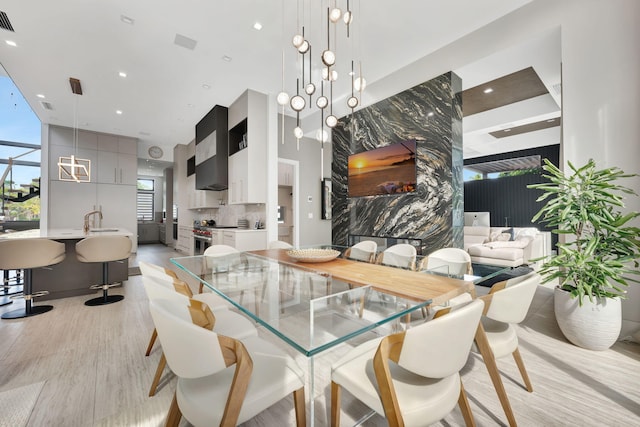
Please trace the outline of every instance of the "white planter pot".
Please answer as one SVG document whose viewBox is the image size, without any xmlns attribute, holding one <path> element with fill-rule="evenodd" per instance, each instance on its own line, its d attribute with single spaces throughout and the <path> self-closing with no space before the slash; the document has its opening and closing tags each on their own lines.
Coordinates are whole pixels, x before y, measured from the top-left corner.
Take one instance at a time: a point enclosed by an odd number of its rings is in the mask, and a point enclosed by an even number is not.
<svg viewBox="0 0 640 427">
<path fill-rule="evenodd" d="M 619 336 L 621 328 L 621 300 L 617 298 L 601 298 L 592 303 L 588 298 L 584 298 L 582 306 L 579 305 L 577 298 L 570 298 L 570 293 L 556 287 L 554 293 L 554 310 L 559 327 L 566 338 L 575 345 L 592 350 L 605 350 L 609 348 L 615 343 Z"/>
</svg>

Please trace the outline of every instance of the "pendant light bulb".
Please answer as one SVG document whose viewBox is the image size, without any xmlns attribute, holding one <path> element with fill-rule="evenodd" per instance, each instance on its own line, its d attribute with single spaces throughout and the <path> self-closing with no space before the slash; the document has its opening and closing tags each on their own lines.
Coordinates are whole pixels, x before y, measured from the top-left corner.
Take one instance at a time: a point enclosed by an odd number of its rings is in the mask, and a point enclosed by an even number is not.
<svg viewBox="0 0 640 427">
<path fill-rule="evenodd" d="M 323 109 L 327 107 L 328 105 L 328 98 L 324 96 L 317 97 L 316 104 L 318 108 Z"/>
<path fill-rule="evenodd" d="M 316 88 L 314 84 L 312 83 L 308 83 L 305 87 L 305 93 L 308 95 L 313 95 L 315 92 Z"/>
<path fill-rule="evenodd" d="M 316 139 L 320 142 L 328 142 L 329 140 L 329 134 L 327 131 L 327 130 L 322 129 L 318 129 L 316 133 Z"/>
<path fill-rule="evenodd" d="M 359 92 L 363 91 L 366 87 L 366 81 L 364 77 L 357 77 L 354 81 L 354 89 Z"/>
<path fill-rule="evenodd" d="M 303 43 L 305 41 L 303 36 L 299 34 L 295 34 L 292 40 L 292 43 L 295 48 L 299 48 Z"/>
<path fill-rule="evenodd" d="M 282 91 L 277 96 L 277 101 L 279 105 L 283 106 L 288 104 L 290 99 L 288 92 Z"/>
<path fill-rule="evenodd" d="M 296 128 L 295 126 L 293 133 L 294 131 L 294 137 L 295 135 L 296 139 L 300 139 L 302 138 L 304 134 L 302 129 L 298 126 Z"/>
<path fill-rule="evenodd" d="M 290 105 L 293 110 L 297 112 L 301 111 L 305 108 L 306 104 L 306 102 L 304 98 L 300 95 L 296 95 L 292 97 L 290 101 Z"/>
<path fill-rule="evenodd" d="M 345 11 L 343 16 L 343 20 L 346 25 L 350 25 L 351 24 L 353 19 L 353 15 L 351 11 L 347 10 L 348 11 Z"/>
<path fill-rule="evenodd" d="M 298 48 L 299 53 L 304 54 L 309 50 L 310 46 L 310 45 L 307 40 L 303 40 L 303 41 L 301 44 Z"/>
<path fill-rule="evenodd" d="M 339 21 L 342 15 L 342 12 L 340 8 L 336 7 L 330 11 L 329 18 L 332 23 L 335 23 Z"/>
<path fill-rule="evenodd" d="M 348 107 L 352 109 L 356 107 L 357 107 L 358 103 L 359 103 L 358 98 L 354 97 L 356 96 L 352 96 L 348 98 L 347 103 Z"/>
<path fill-rule="evenodd" d="M 334 65 L 336 60 L 335 53 L 328 49 L 323 51 L 322 56 L 322 62 L 328 67 Z"/>
<path fill-rule="evenodd" d="M 330 115 L 326 117 L 325 124 L 330 128 L 334 128 L 337 124 L 338 120 L 336 116 L 332 115 Z"/>
<path fill-rule="evenodd" d="M 322 76 L 323 80 L 332 81 L 336 81 L 338 77 L 338 74 L 336 70 L 331 70 L 327 67 L 322 69 Z"/>
</svg>

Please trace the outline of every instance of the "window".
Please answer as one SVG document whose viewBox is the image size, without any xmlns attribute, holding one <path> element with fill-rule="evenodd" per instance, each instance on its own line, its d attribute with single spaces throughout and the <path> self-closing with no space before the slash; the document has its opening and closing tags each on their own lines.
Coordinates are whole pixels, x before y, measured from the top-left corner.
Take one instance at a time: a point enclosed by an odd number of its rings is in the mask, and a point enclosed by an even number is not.
<svg viewBox="0 0 640 427">
<path fill-rule="evenodd" d="M 40 143 L 41 124 L 10 78 L 3 76 L 4 72 L 0 64 L 0 97 L 3 101 L 0 105 L 0 176 L 7 174 L 3 183 L 0 182 L 0 221 L 37 221 L 40 217 Z M 14 159 L 9 169 L 9 158 Z"/>
<path fill-rule="evenodd" d="M 154 179 L 137 179 L 137 217 L 138 221 L 153 220 L 154 218 Z"/>
<path fill-rule="evenodd" d="M 491 179 L 535 173 L 541 173 L 541 155 L 533 155 L 524 157 L 512 158 L 481 163 L 468 164 L 464 166 L 464 173 L 463 177 L 465 182 L 474 180 Z"/>
</svg>

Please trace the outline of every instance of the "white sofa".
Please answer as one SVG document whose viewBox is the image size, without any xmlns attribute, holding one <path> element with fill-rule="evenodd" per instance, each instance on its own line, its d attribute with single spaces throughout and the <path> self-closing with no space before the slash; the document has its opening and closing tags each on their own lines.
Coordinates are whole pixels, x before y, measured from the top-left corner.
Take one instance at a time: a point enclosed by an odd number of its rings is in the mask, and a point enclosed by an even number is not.
<svg viewBox="0 0 640 427">
<path fill-rule="evenodd" d="M 477 263 L 509 267 L 516 267 L 521 265 L 532 264 L 531 259 L 539 258 L 545 254 L 545 236 L 535 228 L 464 226 L 464 248 L 469 254 L 473 263 Z"/>
</svg>

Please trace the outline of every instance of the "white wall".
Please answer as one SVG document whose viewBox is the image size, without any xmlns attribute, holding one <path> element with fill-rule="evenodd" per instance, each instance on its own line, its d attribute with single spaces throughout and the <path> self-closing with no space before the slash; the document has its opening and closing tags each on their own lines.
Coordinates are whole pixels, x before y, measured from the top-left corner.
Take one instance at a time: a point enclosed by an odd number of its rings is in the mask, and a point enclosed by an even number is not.
<svg viewBox="0 0 640 427">
<path fill-rule="evenodd" d="M 331 243 L 331 220 L 321 220 L 321 177 L 331 177 L 331 143 L 325 143 L 323 162 L 321 159 L 321 146 L 318 141 L 307 138 L 300 139 L 300 149 L 297 150 L 295 137 L 293 135 L 293 129 L 295 125 L 295 118 L 285 117 L 284 135 L 285 143 L 281 143 L 281 126 L 278 129 L 278 157 L 299 161 L 299 196 L 298 200 L 299 218 L 299 246 Z M 277 123 L 281 125 L 281 118 L 279 114 Z M 277 180 L 272 187 L 277 188 Z M 308 218 L 311 213 L 312 218 Z"/>
</svg>

